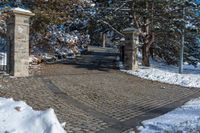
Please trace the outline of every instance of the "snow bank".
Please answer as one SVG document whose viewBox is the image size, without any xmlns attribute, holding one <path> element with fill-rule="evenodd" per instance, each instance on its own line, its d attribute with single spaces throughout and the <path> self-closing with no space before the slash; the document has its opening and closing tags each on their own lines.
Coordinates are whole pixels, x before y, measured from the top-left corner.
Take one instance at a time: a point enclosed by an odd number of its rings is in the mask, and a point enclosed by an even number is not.
<svg viewBox="0 0 200 133">
<path fill-rule="evenodd" d="M 200 88 L 200 64 L 198 64 L 198 66 L 196 68 L 190 65 L 186 64 L 184 66 L 184 74 L 179 74 L 178 72 L 178 68 L 174 66 L 169 66 L 163 63 L 159 63 L 154 61 L 153 63 L 152 61 L 152 66 L 150 67 L 141 67 L 136 71 L 125 70 L 121 69 L 121 71 L 125 72 L 129 74 L 137 76 L 145 79 L 162 82 L 166 83 L 179 85 L 187 87 L 195 87 Z M 120 67 L 122 68 L 122 66 Z"/>
<path fill-rule="evenodd" d="M 12 99 L 10 99 L 0 98 L 0 133 L 7 133 L 5 132 L 12 133 L 65 133 L 64 129 L 58 121 L 53 109 L 49 109 L 45 111 L 35 111 L 23 101 L 15 101 Z"/>
<path fill-rule="evenodd" d="M 195 133 L 199 132 L 200 122 L 200 98 L 198 98 L 188 102 L 184 105 L 183 106 L 172 111 L 162 116 L 149 120 L 143 121 L 142 124 L 144 126 L 141 126 L 137 129 L 141 132 L 139 133 L 165 133 L 163 132 L 176 133 L 180 132 L 183 133 Z"/>
</svg>

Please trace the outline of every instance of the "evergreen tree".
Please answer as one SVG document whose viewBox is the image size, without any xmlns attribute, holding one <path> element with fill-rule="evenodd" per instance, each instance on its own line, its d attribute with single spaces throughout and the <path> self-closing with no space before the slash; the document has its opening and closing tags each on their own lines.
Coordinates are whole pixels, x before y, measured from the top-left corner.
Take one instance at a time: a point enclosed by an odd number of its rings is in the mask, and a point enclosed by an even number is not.
<svg viewBox="0 0 200 133">
<path fill-rule="evenodd" d="M 185 56 L 184 60 L 189 63 L 195 65 L 200 59 L 199 50 L 197 42 L 197 38 L 199 38 L 199 18 L 196 14 L 199 8 L 199 7 L 194 0 L 159 0 L 155 1 L 151 0 L 142 0 L 126 1 L 128 0 L 120 1 L 113 0 L 111 1 L 97 1 L 102 4 L 96 4 L 101 6 L 100 9 L 102 8 L 101 13 L 102 18 L 101 19 L 112 25 L 116 30 L 121 31 L 123 27 L 128 27 L 132 25 L 137 28 L 140 32 L 140 37 L 142 53 L 143 57 L 142 64 L 146 66 L 150 66 L 149 59 L 150 55 L 159 57 L 163 59 L 170 64 L 177 64 L 179 59 L 179 52 L 181 44 L 181 39 L 182 29 L 185 29 L 185 36 L 186 40 L 185 45 L 185 50 L 184 54 Z M 184 7 L 186 10 L 186 14 L 183 18 L 182 12 Z"/>
</svg>

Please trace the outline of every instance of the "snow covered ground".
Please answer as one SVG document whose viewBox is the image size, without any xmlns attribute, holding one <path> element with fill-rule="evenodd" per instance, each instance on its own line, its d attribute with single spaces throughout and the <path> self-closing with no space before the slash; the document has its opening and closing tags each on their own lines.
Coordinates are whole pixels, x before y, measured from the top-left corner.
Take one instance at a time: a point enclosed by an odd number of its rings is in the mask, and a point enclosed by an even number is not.
<svg viewBox="0 0 200 133">
<path fill-rule="evenodd" d="M 23 101 L 15 101 L 12 99 L 10 99 L 0 98 L 0 133 L 65 133 L 65 132 L 62 126 L 58 121 L 53 109 L 49 109 L 45 111 L 35 111 Z"/>
<path fill-rule="evenodd" d="M 179 74 L 178 71 L 178 67 L 166 65 L 166 64 L 161 62 L 151 61 L 151 67 L 144 67 L 140 66 L 140 67 L 137 71 L 133 71 L 121 69 L 122 73 L 123 72 L 125 72 L 129 74 L 137 76 L 142 78 L 166 83 L 179 85 L 187 87 L 195 87 L 200 88 L 200 63 L 198 64 L 196 68 L 191 65 L 189 65 L 185 63 L 184 66 L 184 72 L 183 74 Z M 120 66 L 122 69 L 122 64 L 120 64 Z"/>
<path fill-rule="evenodd" d="M 200 98 L 198 98 L 188 102 L 184 105 L 183 106 L 172 111 L 166 114 L 156 118 L 144 121 L 142 123 L 143 126 L 138 127 L 139 132 L 142 133 L 199 133 L 200 131 Z"/>
</svg>

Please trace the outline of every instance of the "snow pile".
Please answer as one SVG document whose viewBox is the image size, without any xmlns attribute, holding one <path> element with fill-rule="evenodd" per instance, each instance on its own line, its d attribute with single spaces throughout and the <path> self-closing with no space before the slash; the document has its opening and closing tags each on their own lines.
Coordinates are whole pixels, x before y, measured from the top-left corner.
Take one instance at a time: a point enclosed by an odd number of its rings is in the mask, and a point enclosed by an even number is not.
<svg viewBox="0 0 200 133">
<path fill-rule="evenodd" d="M 7 53 L 5 52 L 0 52 L 0 65 L 7 65 Z"/>
<path fill-rule="evenodd" d="M 37 65 L 41 63 L 42 61 L 42 59 L 41 58 L 34 55 L 30 55 L 29 60 L 29 64 L 33 65 Z"/>
<path fill-rule="evenodd" d="M 95 6 L 95 3 L 91 0 L 80 0 L 80 2 L 81 2 L 88 6 L 93 7 Z"/>
<path fill-rule="evenodd" d="M 183 74 L 179 74 L 178 71 L 178 67 L 172 66 L 167 65 L 163 63 L 159 63 L 155 61 L 152 61 L 152 66 L 150 67 L 143 67 L 141 66 L 137 71 L 125 70 L 122 69 L 120 70 L 129 74 L 133 75 L 146 79 L 150 80 L 163 82 L 166 83 L 179 85 L 187 87 L 195 87 L 200 88 L 200 64 L 198 64 L 198 66 L 196 68 L 190 65 L 186 64 L 184 66 L 184 72 Z"/>
<path fill-rule="evenodd" d="M 141 132 L 139 133 L 162 133 L 166 132 L 173 133 L 195 133 L 199 132 L 200 122 L 200 98 L 192 100 L 191 100 L 181 107 L 174 110 L 162 116 L 149 120 L 143 121 L 142 124 L 144 126 L 141 126 L 137 129 Z"/>
<path fill-rule="evenodd" d="M 45 111 L 35 111 L 23 101 L 15 101 L 12 99 L 10 99 L 0 98 L 0 133 L 65 133 L 64 129 L 58 121 L 53 109 L 49 109 Z"/>
</svg>

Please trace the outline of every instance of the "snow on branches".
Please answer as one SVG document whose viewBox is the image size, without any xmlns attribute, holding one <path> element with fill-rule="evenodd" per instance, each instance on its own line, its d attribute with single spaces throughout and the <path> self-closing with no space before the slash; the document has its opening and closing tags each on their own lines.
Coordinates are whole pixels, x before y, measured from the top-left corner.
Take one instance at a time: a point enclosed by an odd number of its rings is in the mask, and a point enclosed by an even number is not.
<svg viewBox="0 0 200 133">
<path fill-rule="evenodd" d="M 34 33 L 31 37 L 32 54 L 40 58 L 45 61 L 48 59 L 50 59 L 54 58 L 55 62 L 56 61 L 64 60 L 70 58 L 74 58 L 79 55 L 87 51 L 87 46 L 89 45 L 90 41 L 90 36 L 87 34 L 85 34 L 76 30 L 70 32 L 66 32 L 65 29 L 64 25 L 49 25 L 48 28 L 47 32 L 45 36 L 41 36 L 43 35 L 39 33 L 35 34 Z"/>
</svg>

